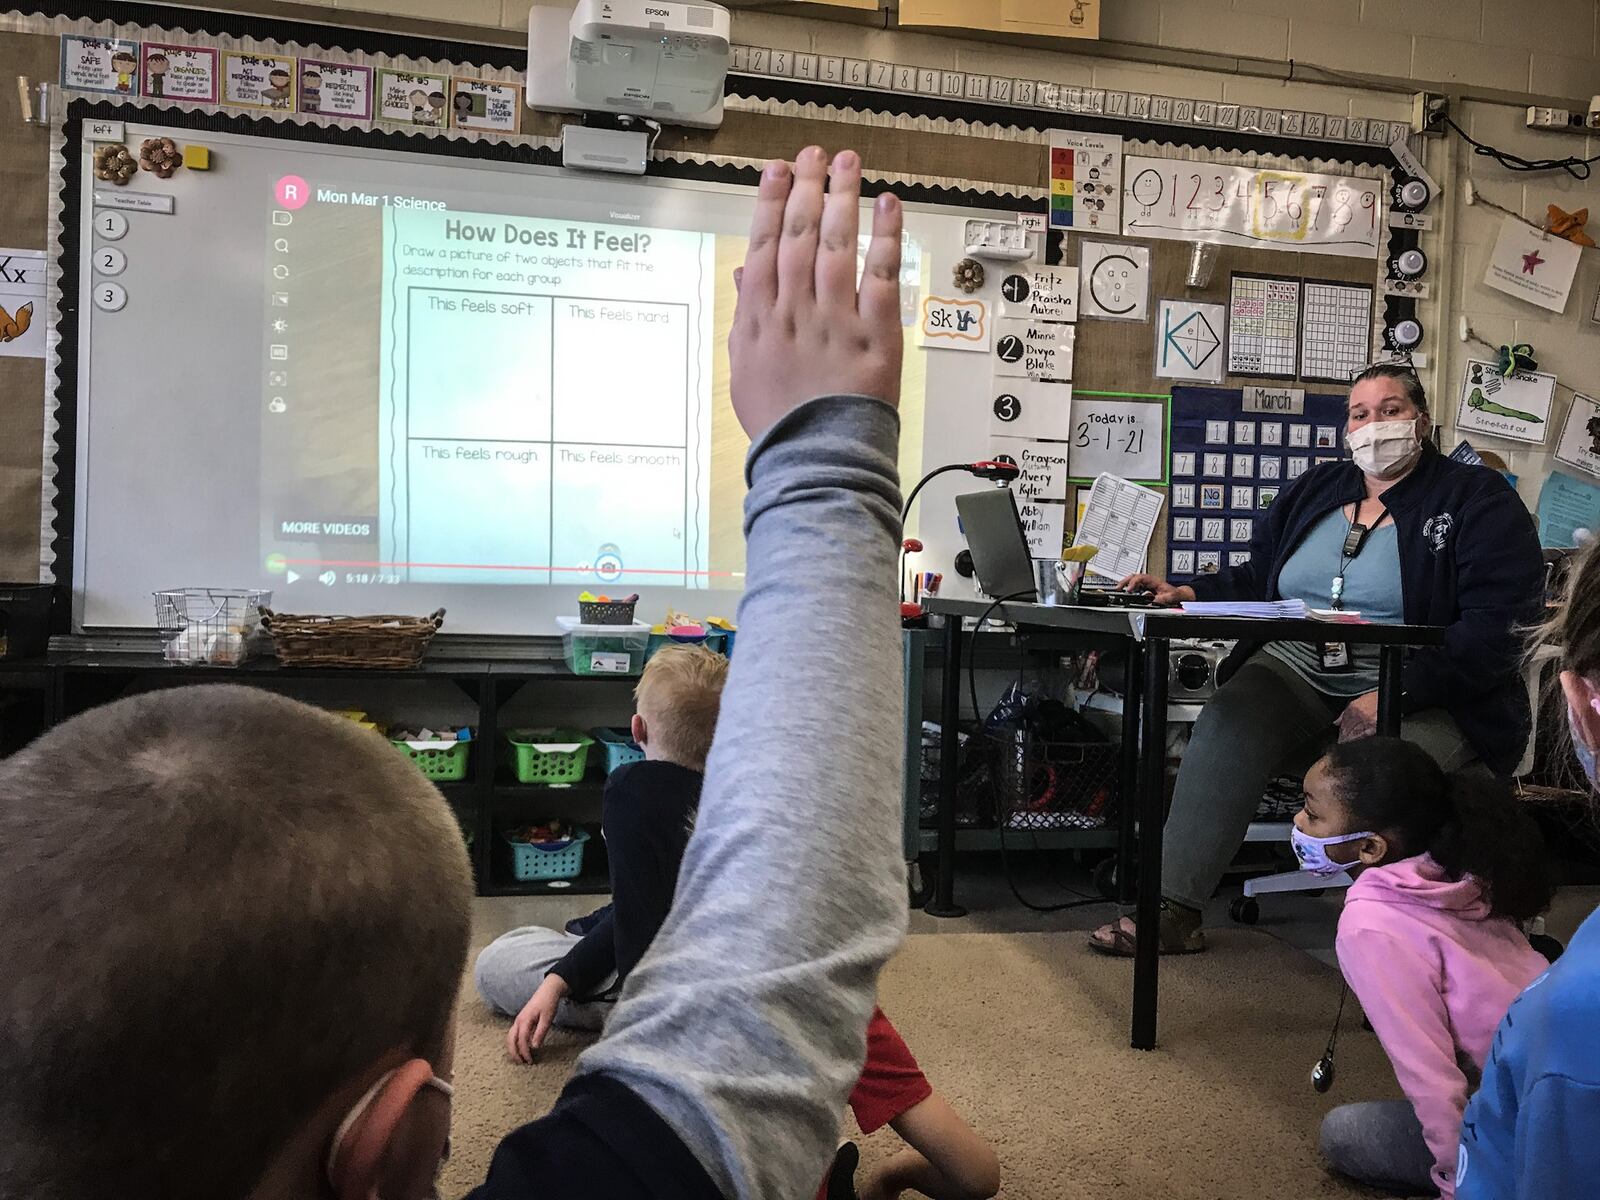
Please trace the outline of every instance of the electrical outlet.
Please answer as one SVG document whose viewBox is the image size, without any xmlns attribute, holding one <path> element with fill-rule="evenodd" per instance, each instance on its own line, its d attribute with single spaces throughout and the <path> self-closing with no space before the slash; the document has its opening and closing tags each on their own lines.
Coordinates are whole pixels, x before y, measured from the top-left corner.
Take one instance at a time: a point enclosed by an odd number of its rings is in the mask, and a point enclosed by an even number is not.
<svg viewBox="0 0 1600 1200">
<path fill-rule="evenodd" d="M 1448 111 L 1448 101 L 1445 96 L 1433 93 L 1419 92 L 1413 94 L 1410 125 L 1412 132 L 1442 136 L 1444 129 L 1442 122 Z"/>
<path fill-rule="evenodd" d="M 1582 130 L 1584 126 L 1584 118 L 1582 114 L 1575 114 L 1568 109 L 1542 106 L 1529 106 L 1526 110 L 1526 127 L 1536 129 L 1559 130 Z"/>
</svg>

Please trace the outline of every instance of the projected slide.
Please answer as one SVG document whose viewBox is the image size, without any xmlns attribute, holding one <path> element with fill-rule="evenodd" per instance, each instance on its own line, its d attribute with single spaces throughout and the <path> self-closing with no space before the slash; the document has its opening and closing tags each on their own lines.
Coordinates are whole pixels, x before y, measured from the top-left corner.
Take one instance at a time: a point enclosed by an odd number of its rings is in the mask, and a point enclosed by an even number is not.
<svg viewBox="0 0 1600 1200">
<path fill-rule="evenodd" d="M 378 422 L 378 509 L 381 557 L 411 582 L 705 586 L 709 556 L 709 495 L 715 236 L 705 233 L 481 213 L 384 207 Z"/>
</svg>

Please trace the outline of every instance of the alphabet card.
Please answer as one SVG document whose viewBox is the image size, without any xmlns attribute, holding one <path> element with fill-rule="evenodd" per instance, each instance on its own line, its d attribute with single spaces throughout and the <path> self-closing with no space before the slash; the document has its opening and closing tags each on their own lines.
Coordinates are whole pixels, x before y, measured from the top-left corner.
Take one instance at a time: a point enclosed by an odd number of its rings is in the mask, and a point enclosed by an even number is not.
<svg viewBox="0 0 1600 1200">
<path fill-rule="evenodd" d="M 991 325 L 987 303 L 979 298 L 961 299 L 930 295 L 923 300 L 920 327 L 921 343 L 924 349 L 950 349 L 986 352 L 990 347 Z"/>
<path fill-rule="evenodd" d="M 1144 321 L 1148 316 L 1150 269 L 1150 249 L 1142 245 L 1084 241 L 1081 246 L 1079 272 L 1080 286 L 1079 313 L 1081 318 Z"/>
<path fill-rule="evenodd" d="M 378 89 L 377 120 L 427 127 L 443 128 L 448 124 L 447 107 L 450 82 L 446 76 L 403 72 L 382 69 L 378 73 Z"/>
</svg>

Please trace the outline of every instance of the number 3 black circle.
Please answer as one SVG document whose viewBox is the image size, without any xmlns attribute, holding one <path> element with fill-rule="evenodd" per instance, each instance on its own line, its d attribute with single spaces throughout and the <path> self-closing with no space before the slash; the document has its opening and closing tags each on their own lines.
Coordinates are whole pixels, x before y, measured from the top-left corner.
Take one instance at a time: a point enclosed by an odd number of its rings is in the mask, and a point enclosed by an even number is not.
<svg viewBox="0 0 1600 1200">
<path fill-rule="evenodd" d="M 1014 335 L 1006 335 L 1000 339 L 997 345 L 997 355 L 1003 361 L 1010 363 L 1018 361 L 1023 357 L 1024 349 L 1021 339 Z"/>
<path fill-rule="evenodd" d="M 1017 397 L 1011 394 L 1001 394 L 996 399 L 993 406 L 994 415 L 1003 422 L 1012 422 L 1020 417 L 1021 409 L 1020 403 Z"/>
</svg>

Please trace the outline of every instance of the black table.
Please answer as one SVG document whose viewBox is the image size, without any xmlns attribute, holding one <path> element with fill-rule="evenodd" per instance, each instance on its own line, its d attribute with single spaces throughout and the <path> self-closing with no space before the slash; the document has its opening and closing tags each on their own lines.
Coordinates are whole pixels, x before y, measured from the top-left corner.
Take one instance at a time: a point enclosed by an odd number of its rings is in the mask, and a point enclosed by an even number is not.
<svg viewBox="0 0 1600 1200">
<path fill-rule="evenodd" d="M 1030 630 L 1079 632 L 1095 642 L 1125 645 L 1127 656 L 1117 859 L 1118 899 L 1126 905 L 1136 844 L 1139 864 L 1135 920 L 1140 931 L 1156 929 L 1159 916 L 1170 647 L 1173 639 L 1339 642 L 1380 647 L 1377 731 L 1391 736 L 1399 733 L 1401 676 L 1405 648 L 1442 645 L 1445 633 L 1441 627 L 1195 616 L 1164 608 L 1143 610 L 1008 603 L 991 606 L 985 601 L 933 598 L 924 602 L 925 611 L 944 617 L 945 651 L 942 682 L 940 783 L 938 801 L 937 886 L 926 911 L 941 918 L 966 915 L 953 899 L 958 740 L 954 734 L 960 721 L 963 618 L 981 618 L 985 612 L 1025 633 Z M 1157 938 L 1141 936 L 1136 941 L 1131 1034 L 1132 1047 L 1151 1050 L 1156 1042 L 1159 958 Z"/>
</svg>

